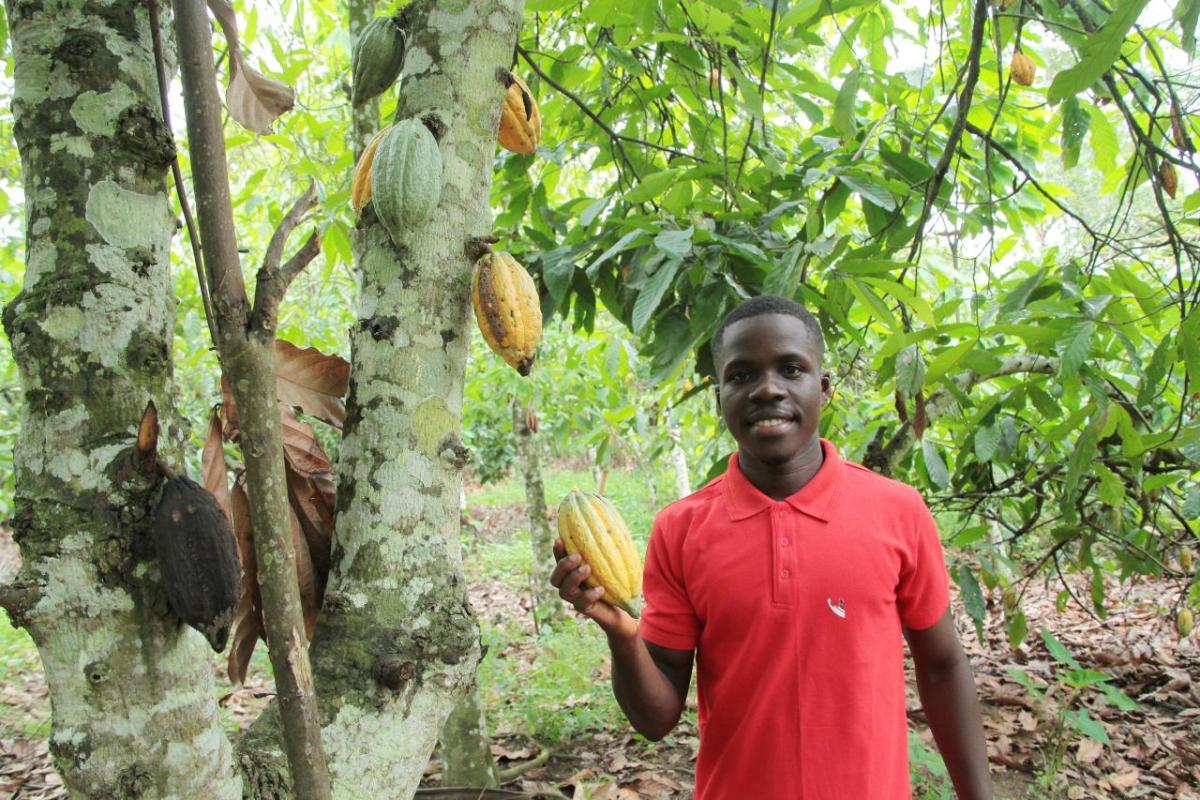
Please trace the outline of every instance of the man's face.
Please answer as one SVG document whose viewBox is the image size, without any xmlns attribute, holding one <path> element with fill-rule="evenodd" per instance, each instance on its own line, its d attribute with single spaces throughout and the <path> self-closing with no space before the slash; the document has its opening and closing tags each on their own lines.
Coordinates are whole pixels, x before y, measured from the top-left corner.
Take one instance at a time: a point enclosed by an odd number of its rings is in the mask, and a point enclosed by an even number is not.
<svg viewBox="0 0 1200 800">
<path fill-rule="evenodd" d="M 724 421 L 737 443 L 743 458 L 750 458 L 766 466 L 784 467 L 813 443 L 817 434 L 821 407 L 831 390 L 830 375 L 822 370 L 819 342 L 799 318 L 782 314 L 763 314 L 738 321 L 727 327 L 723 337 L 724 361 L 720 367 L 718 398 Z"/>
</svg>

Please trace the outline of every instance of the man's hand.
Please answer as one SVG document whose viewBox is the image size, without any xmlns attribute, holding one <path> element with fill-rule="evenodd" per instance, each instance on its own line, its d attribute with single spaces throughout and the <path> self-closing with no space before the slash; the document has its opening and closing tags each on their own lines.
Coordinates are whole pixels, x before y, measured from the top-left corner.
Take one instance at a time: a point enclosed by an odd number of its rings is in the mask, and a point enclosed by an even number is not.
<svg viewBox="0 0 1200 800">
<path fill-rule="evenodd" d="M 557 564 L 550 578 L 551 583 L 558 589 L 560 597 L 575 608 L 579 613 L 592 619 L 611 637 L 630 639 L 637 635 L 637 622 L 625 612 L 602 600 L 604 592 L 603 587 L 586 588 L 582 584 L 590 574 L 590 566 L 583 562 L 580 554 L 568 555 L 561 539 L 555 539 L 554 550 Z"/>
</svg>

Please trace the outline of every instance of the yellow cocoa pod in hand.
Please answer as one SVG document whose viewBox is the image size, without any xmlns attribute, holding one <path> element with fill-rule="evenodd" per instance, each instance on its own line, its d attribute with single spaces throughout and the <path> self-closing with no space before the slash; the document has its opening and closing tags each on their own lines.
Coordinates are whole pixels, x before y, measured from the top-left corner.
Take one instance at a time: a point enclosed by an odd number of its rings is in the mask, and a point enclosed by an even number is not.
<svg viewBox="0 0 1200 800">
<path fill-rule="evenodd" d="M 531 276 L 511 255 L 505 252 L 493 252 L 485 255 L 476 263 L 472 279 L 472 300 L 478 326 L 489 347 L 524 376 L 528 375 L 534 361 L 542 330 L 542 319 L 538 292 Z"/>
<path fill-rule="evenodd" d="M 1026 55 L 1018 51 L 1013 56 L 1010 66 L 1010 74 L 1013 81 L 1018 84 L 1025 86 L 1031 86 L 1034 80 L 1036 69 L 1034 62 Z"/>
<path fill-rule="evenodd" d="M 584 585 L 588 587 L 601 586 L 606 590 L 600 599 L 625 611 L 633 617 L 639 617 L 642 605 L 642 562 L 627 527 L 619 513 L 610 501 L 600 495 L 573 490 L 562 500 L 558 512 L 559 534 L 569 555 L 579 553 L 592 570 Z"/>
</svg>

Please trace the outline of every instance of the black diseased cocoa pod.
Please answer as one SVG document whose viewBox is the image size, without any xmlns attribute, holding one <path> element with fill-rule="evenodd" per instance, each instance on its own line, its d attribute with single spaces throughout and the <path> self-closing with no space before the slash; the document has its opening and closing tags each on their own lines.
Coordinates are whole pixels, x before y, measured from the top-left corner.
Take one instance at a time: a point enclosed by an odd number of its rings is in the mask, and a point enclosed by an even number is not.
<svg viewBox="0 0 1200 800">
<path fill-rule="evenodd" d="M 175 476 L 167 481 L 155 513 L 154 536 L 163 585 L 172 609 L 184 622 L 201 632 L 217 653 L 224 649 L 239 601 L 240 580 L 236 541 L 228 519 L 211 493 L 185 476 Z"/>
</svg>

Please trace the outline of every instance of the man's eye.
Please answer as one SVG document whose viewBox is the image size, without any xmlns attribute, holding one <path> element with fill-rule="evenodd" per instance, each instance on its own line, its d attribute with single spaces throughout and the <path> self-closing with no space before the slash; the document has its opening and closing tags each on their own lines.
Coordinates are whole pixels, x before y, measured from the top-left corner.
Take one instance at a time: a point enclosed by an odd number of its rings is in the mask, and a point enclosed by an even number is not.
<svg viewBox="0 0 1200 800">
<path fill-rule="evenodd" d="M 803 374 L 804 370 L 800 365 L 794 364 L 789 364 L 784 367 L 782 371 L 785 376 L 790 377 L 797 377 Z"/>
</svg>

